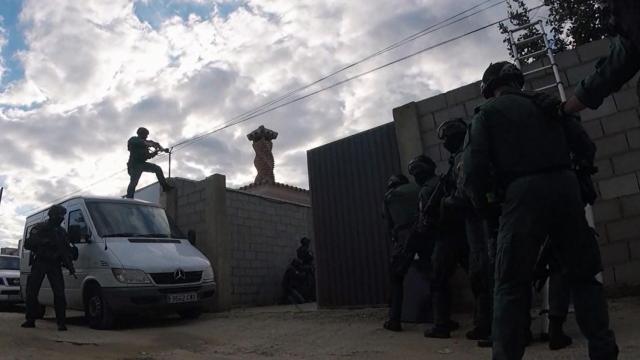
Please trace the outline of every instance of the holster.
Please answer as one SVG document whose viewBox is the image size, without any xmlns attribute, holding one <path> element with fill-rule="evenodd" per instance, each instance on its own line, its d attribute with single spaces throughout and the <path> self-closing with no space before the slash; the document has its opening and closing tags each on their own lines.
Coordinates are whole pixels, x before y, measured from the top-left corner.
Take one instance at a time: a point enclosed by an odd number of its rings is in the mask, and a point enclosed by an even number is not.
<svg viewBox="0 0 640 360">
<path fill-rule="evenodd" d="M 577 177 L 579 184 L 582 199 L 585 204 L 593 205 L 598 196 L 591 176 L 583 173 L 577 172 Z"/>
</svg>

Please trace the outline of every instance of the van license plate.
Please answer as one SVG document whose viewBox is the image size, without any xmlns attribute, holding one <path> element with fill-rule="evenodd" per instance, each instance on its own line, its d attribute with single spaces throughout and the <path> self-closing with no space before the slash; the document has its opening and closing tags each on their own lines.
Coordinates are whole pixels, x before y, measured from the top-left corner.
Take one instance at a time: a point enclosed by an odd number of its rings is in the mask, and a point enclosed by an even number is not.
<svg viewBox="0 0 640 360">
<path fill-rule="evenodd" d="M 168 303 L 172 304 L 179 303 L 193 302 L 197 301 L 197 293 L 181 293 L 179 294 L 169 294 L 168 297 Z"/>
</svg>

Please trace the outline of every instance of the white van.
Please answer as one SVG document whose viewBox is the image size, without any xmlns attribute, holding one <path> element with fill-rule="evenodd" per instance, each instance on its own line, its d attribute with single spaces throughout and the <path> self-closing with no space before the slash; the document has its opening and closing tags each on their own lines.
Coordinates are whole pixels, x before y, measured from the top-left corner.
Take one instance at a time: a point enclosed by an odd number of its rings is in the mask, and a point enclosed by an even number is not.
<svg viewBox="0 0 640 360">
<path fill-rule="evenodd" d="M 19 290 L 20 289 L 19 282 L 19 256 L 0 255 L 0 305 L 20 303 L 22 300 Z"/>
<path fill-rule="evenodd" d="M 77 277 L 70 276 L 68 270 L 63 270 L 67 308 L 83 311 L 90 326 L 99 329 L 112 328 L 116 317 L 129 314 L 175 312 L 186 318 L 198 317 L 207 303 L 213 300 L 216 286 L 210 261 L 171 225 L 163 209 L 156 204 L 130 199 L 90 197 L 74 197 L 61 203 L 68 211 L 62 226 L 67 230 L 71 241 L 78 249 L 79 257 L 74 263 Z M 22 296 L 26 298 L 26 284 L 30 269 L 30 251 L 24 249 L 21 241 L 20 252 L 20 280 Z M 44 306 L 53 306 L 53 296 L 49 283 L 45 278 L 38 298 L 42 306 L 41 312 L 44 316 Z M 25 239 L 33 226 L 47 219 L 47 208 L 28 217 L 24 229 Z"/>
</svg>

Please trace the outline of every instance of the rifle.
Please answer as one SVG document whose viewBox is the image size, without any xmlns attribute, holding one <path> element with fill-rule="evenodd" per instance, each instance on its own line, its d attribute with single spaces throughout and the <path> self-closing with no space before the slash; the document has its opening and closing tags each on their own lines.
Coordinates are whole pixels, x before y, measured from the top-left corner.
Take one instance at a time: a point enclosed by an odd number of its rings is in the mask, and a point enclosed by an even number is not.
<svg viewBox="0 0 640 360">
<path fill-rule="evenodd" d="M 148 147 L 153 148 L 154 148 L 156 152 L 163 152 L 168 153 L 170 152 L 169 148 L 166 148 L 157 142 L 150 140 L 144 140 L 145 143 Z"/>
<path fill-rule="evenodd" d="M 592 175 L 596 174 L 599 171 L 598 168 L 592 165 L 585 162 L 581 162 L 577 163 L 574 162 L 573 167 L 577 177 L 583 202 L 585 204 L 593 205 L 598 196 L 595 186 L 593 182 Z"/>
<path fill-rule="evenodd" d="M 451 181 L 454 165 L 453 156 L 449 161 L 450 166 L 446 174 L 441 176 L 436 186 L 422 212 L 420 222 L 420 226 L 423 232 L 424 231 L 428 230 L 438 225 L 441 221 L 441 205 L 444 198 L 448 193 L 448 187 Z"/>
</svg>

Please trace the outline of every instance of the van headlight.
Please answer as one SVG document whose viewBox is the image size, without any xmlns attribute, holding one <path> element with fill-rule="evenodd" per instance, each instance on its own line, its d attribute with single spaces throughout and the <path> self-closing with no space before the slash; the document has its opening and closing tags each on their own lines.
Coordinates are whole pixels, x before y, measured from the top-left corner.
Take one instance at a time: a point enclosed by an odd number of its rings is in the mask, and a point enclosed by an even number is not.
<svg viewBox="0 0 640 360">
<path fill-rule="evenodd" d="M 213 270 L 211 266 L 210 266 L 205 269 L 204 270 L 202 276 L 202 281 L 205 282 L 210 282 L 214 281 L 214 274 Z"/>
<path fill-rule="evenodd" d="M 125 269 L 113 268 L 112 271 L 115 278 L 119 281 L 123 283 L 132 284 L 150 284 L 151 282 L 149 278 L 145 272 L 141 270 L 129 269 Z"/>
</svg>

